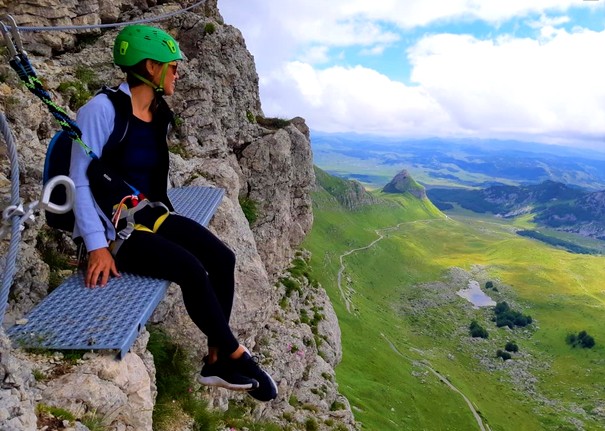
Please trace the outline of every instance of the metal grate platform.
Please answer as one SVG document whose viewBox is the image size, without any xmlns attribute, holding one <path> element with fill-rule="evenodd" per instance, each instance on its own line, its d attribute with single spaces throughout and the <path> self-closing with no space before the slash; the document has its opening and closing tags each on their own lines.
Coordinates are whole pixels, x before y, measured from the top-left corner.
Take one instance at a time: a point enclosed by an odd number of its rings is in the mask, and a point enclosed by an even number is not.
<svg viewBox="0 0 605 431">
<path fill-rule="evenodd" d="M 121 278 L 112 278 L 104 288 L 88 289 L 84 287 L 83 274 L 77 272 L 45 298 L 25 317 L 27 323 L 23 325 L 16 325 L 8 330 L 8 335 L 18 346 L 26 348 L 42 348 L 62 350 L 101 349 L 119 350 L 120 359 L 126 354 L 136 339 L 139 333 L 165 294 L 170 282 L 163 280 L 123 273 Z M 224 189 L 209 187 L 183 187 L 169 190 L 169 196 L 177 212 L 194 220 L 205 226 L 209 223 L 224 195 Z"/>
</svg>

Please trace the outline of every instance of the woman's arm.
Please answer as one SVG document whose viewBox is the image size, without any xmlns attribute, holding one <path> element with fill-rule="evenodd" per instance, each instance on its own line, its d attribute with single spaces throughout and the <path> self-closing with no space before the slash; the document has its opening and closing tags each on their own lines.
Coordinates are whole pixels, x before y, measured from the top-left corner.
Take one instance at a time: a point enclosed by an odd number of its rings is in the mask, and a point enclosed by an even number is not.
<svg viewBox="0 0 605 431">
<path fill-rule="evenodd" d="M 70 175 L 76 187 L 74 212 L 77 230 L 82 237 L 89 252 L 89 262 L 85 282 L 87 287 L 94 287 L 100 282 L 101 286 L 105 285 L 110 275 L 118 275 L 115 263 L 107 247 L 106 229 L 100 217 L 100 212 L 93 198 L 86 173 L 91 159 L 75 141 L 72 147 L 70 166 Z M 81 108 L 78 112 L 76 121 L 82 132 L 82 139 L 99 157 L 113 129 L 115 118 L 115 111 L 111 102 L 105 94 L 99 94 Z"/>
</svg>

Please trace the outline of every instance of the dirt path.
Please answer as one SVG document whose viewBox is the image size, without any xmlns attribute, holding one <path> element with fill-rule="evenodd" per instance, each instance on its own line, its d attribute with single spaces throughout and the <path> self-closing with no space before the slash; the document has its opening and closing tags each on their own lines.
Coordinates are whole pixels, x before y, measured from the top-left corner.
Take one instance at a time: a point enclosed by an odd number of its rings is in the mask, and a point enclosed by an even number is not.
<svg viewBox="0 0 605 431">
<path fill-rule="evenodd" d="M 488 425 L 484 425 L 480 416 L 471 401 L 457 388 L 447 379 L 425 362 L 419 362 L 433 374 L 441 381 L 446 384 L 449 388 L 460 395 L 464 399 L 467 404 L 477 423 L 481 431 L 491 431 Z M 404 359 L 413 363 L 414 361 L 406 356 L 396 348 L 394 344 L 383 334 L 381 335 L 389 345 L 394 352 Z M 419 352 L 416 348 L 415 351 Z"/>
<path fill-rule="evenodd" d="M 403 224 L 426 223 L 437 221 L 442 221 L 449 220 L 449 216 L 444 219 L 438 219 L 416 220 L 400 223 L 395 226 L 388 227 L 374 230 L 379 237 L 369 244 L 363 247 L 353 249 L 346 252 L 339 256 L 340 267 L 337 277 L 337 286 L 344 303 L 348 312 L 351 313 L 352 304 L 351 303 L 351 297 L 354 291 L 351 287 L 347 286 L 345 290 L 342 285 L 342 279 L 346 266 L 345 268 L 344 258 L 356 252 L 366 250 L 371 248 L 385 237 L 383 233 L 399 229 Z"/>
<path fill-rule="evenodd" d="M 350 295 L 353 290 L 348 287 L 346 288 L 349 290 L 346 294 L 342 286 L 342 277 L 345 269 L 344 258 L 349 255 L 358 251 L 369 249 L 373 246 L 385 237 L 380 231 L 385 229 L 375 231 L 379 238 L 378 238 L 368 245 L 363 247 L 350 250 L 341 255 L 339 259 L 340 263 L 340 268 L 337 277 L 337 285 L 342 298 L 348 312 L 351 313 L 351 304 Z"/>
</svg>

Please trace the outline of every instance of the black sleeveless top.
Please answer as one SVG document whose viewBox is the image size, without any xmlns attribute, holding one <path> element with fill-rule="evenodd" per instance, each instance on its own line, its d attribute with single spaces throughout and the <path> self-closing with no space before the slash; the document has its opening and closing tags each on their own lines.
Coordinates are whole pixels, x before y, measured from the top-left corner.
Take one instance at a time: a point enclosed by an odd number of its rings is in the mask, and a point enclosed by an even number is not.
<svg viewBox="0 0 605 431">
<path fill-rule="evenodd" d="M 169 162 L 168 148 L 166 138 L 168 127 L 173 119 L 173 114 L 163 98 L 159 98 L 158 108 L 154 113 L 153 122 L 146 122 L 133 115 L 130 98 L 128 97 L 128 106 L 116 110 L 116 115 L 129 115 L 128 123 L 125 137 L 118 143 L 105 146 L 100 160 L 109 167 L 124 180 L 145 195 L 151 202 L 163 202 L 171 211 L 173 208 L 167 196 L 167 186 Z M 113 202 L 111 206 L 118 203 Z"/>
</svg>

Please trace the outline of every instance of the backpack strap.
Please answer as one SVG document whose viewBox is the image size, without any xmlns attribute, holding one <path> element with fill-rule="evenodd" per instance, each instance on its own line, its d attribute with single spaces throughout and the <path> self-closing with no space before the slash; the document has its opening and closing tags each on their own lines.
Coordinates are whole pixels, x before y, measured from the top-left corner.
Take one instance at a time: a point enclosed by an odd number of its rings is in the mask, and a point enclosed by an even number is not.
<svg viewBox="0 0 605 431">
<path fill-rule="evenodd" d="M 132 106 L 130 97 L 119 89 L 119 87 L 108 87 L 104 86 L 97 94 L 105 94 L 112 103 L 115 111 L 114 125 L 113 130 L 109 137 L 102 153 L 116 151 L 116 146 L 122 142 L 126 136 L 128 129 L 130 117 L 132 114 Z"/>
</svg>

